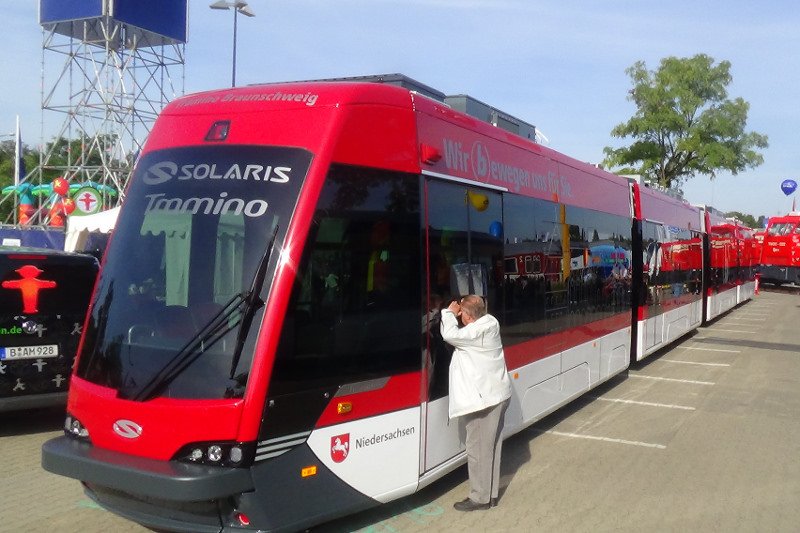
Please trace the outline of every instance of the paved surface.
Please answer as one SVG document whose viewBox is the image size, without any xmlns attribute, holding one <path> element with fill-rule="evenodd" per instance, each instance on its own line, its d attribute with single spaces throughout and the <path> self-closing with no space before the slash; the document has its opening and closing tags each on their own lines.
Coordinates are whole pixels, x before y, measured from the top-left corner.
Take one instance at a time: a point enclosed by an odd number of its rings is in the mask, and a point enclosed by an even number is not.
<svg viewBox="0 0 800 533">
<path fill-rule="evenodd" d="M 783 293 L 763 293 L 753 301 L 737 309 L 664 352 L 657 353 L 622 376 L 507 441 L 504 448 L 501 505 L 489 511 L 458 513 L 451 505 L 467 495 L 466 470 L 462 468 L 415 495 L 314 529 L 314 533 L 358 531 L 366 533 L 439 531 L 448 532 L 486 531 L 623 532 L 657 531 L 792 532 L 800 530 L 800 310 L 800 296 Z M 0 448 L 3 460 L 0 475 L 0 532 L 142 532 L 147 530 L 98 508 L 84 495 L 77 482 L 44 472 L 40 466 L 40 445 L 60 432 L 62 414 L 55 411 L 0 416 Z"/>
</svg>

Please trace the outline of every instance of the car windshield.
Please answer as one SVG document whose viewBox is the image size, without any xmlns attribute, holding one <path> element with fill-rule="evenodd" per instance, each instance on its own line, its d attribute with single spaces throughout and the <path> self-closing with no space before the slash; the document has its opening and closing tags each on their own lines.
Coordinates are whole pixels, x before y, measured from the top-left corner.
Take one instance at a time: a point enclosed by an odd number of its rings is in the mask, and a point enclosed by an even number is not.
<svg viewBox="0 0 800 533">
<path fill-rule="evenodd" d="M 777 223 L 770 226 L 767 231 L 770 236 L 776 236 L 787 235 L 791 233 L 794 224 L 788 223 Z"/>
<path fill-rule="evenodd" d="M 177 398 L 209 398 L 240 397 L 243 393 L 262 310 L 260 306 L 253 319 L 244 321 L 254 327 L 240 332 L 247 294 L 253 288 L 265 299 L 279 253 L 268 254 L 269 245 L 281 243 L 312 157 L 304 149 L 246 146 L 185 147 L 151 152 L 138 161 L 118 224 L 109 246 L 89 319 L 77 374 L 94 383 L 117 389 L 121 397 L 139 399 L 143 388 L 151 386 L 155 395 Z M 252 287 L 259 268 L 264 286 Z M 163 381 L 163 387 L 152 386 Z"/>
</svg>

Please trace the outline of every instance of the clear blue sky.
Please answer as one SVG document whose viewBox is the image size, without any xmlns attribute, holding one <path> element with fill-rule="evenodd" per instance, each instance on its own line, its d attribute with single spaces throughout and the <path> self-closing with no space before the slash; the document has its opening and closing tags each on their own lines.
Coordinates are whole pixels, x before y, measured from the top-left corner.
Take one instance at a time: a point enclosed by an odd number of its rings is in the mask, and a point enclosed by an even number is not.
<svg viewBox="0 0 800 533">
<path fill-rule="evenodd" d="M 800 104 L 800 7 L 795 1 L 649 0 L 336 0 L 248 0 L 256 18 L 239 17 L 237 84 L 400 72 L 449 94 L 466 93 L 535 125 L 550 139 L 550 147 L 587 162 L 600 162 L 604 146 L 621 144 L 610 136 L 611 129 L 631 116 L 635 107 L 625 99 L 631 84 L 624 70 L 640 59 L 654 70 L 665 56 L 687 57 L 701 52 L 732 63 L 733 82 L 729 87 L 729 97 L 742 97 L 751 104 L 747 129 L 768 135 L 770 147 L 764 151 L 765 164 L 735 176 L 721 174 L 713 181 L 700 175 L 683 187 L 689 202 L 710 204 L 722 210 L 768 216 L 788 212 L 792 201 L 779 190 L 782 179 L 800 180 Z M 3 30 L 0 35 L 3 57 L 0 96 L 0 133 L 13 132 L 16 114 L 21 116 L 24 142 L 32 146 L 39 143 L 42 32 L 37 19 L 37 0 L 2 2 Z M 189 37 L 186 49 L 185 87 L 187 93 L 230 85 L 232 13 L 208 9 L 211 0 L 190 0 Z"/>
</svg>

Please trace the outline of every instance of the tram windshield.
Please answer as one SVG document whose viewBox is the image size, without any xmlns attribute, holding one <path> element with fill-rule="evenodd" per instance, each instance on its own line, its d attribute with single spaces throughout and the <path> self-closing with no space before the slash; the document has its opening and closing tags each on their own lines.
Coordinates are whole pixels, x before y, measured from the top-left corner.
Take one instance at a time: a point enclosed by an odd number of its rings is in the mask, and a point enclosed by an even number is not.
<svg viewBox="0 0 800 533">
<path fill-rule="evenodd" d="M 243 395 L 263 307 L 278 256 L 278 245 L 282 240 L 312 157 L 301 149 L 245 146 L 205 146 L 176 148 L 148 153 L 137 163 L 122 214 L 106 256 L 88 324 L 77 374 L 83 379 L 118 390 L 119 397 L 143 401 L 158 396 L 177 398 L 231 398 Z"/>
</svg>

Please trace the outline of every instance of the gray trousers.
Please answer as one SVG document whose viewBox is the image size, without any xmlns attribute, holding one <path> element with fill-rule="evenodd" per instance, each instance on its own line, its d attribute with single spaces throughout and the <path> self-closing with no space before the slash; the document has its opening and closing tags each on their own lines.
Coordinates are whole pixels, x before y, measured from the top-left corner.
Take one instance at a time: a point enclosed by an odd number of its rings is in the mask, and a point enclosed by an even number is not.
<svg viewBox="0 0 800 533">
<path fill-rule="evenodd" d="M 489 503 L 490 498 L 497 498 L 499 491 L 501 453 L 502 443 L 502 419 L 509 402 L 505 400 L 499 404 L 474 413 L 464 415 L 466 431 L 466 448 L 470 489 L 469 499 L 477 503 Z"/>
</svg>

